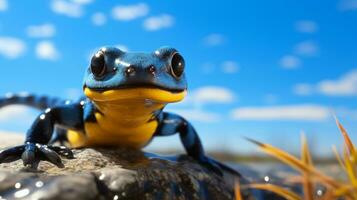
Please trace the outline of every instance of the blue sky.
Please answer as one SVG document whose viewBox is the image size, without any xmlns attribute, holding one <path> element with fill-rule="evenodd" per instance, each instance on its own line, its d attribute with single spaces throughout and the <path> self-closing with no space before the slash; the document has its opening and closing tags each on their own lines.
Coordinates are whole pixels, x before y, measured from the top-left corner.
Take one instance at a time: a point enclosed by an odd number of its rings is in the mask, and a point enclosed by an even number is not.
<svg viewBox="0 0 357 200">
<path fill-rule="evenodd" d="M 273 144 L 291 151 L 298 151 L 301 130 L 305 132 L 316 153 L 326 155 L 331 153 L 330 148 L 332 144 L 340 145 L 342 141 L 332 115 L 337 115 L 349 131 L 353 139 L 357 141 L 357 4 L 357 0 L 295 1 L 278 0 L 272 1 L 205 1 L 153 1 L 56 0 L 34 0 L 30 1 L 10 0 L 0 0 L 0 68 L 2 73 L 0 93 L 27 91 L 40 94 L 46 94 L 68 98 L 77 98 L 81 93 L 81 87 L 84 70 L 88 65 L 90 55 L 101 46 L 110 45 L 133 51 L 153 51 L 161 46 L 168 45 L 177 48 L 186 59 L 189 94 L 187 100 L 179 104 L 171 105 L 166 109 L 182 114 L 193 122 L 207 149 L 229 150 L 239 153 L 256 152 L 255 147 L 244 140 L 245 136 Z M 0 111 L 0 130 L 16 132 L 25 132 L 38 112 L 20 107 L 9 107 Z M 177 137 L 154 140 L 150 148 L 181 147 Z"/>
</svg>

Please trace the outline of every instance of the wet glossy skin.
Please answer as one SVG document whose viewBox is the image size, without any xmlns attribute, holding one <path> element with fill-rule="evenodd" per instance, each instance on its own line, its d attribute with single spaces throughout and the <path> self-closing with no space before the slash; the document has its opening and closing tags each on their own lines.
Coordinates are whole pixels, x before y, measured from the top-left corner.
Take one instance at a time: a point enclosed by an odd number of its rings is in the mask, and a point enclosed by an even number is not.
<svg viewBox="0 0 357 200">
<path fill-rule="evenodd" d="M 66 102 L 46 97 L 41 98 L 31 95 L 20 96 L 14 95 L 0 99 L 0 107 L 12 104 L 24 104 L 45 110 L 36 120 L 28 131 L 25 144 L 5 150 L 0 153 L 0 162 L 11 162 L 19 159 L 23 160 L 24 164 L 36 168 L 40 160 L 47 160 L 61 167 L 63 166 L 59 154 L 71 158 L 72 154 L 68 148 L 49 145 L 55 141 L 63 142 L 67 139 L 72 148 L 95 146 L 123 146 L 139 149 L 146 145 L 156 136 L 168 136 L 178 133 L 183 145 L 190 156 L 219 173 L 219 167 L 211 160 L 205 156 L 200 140 L 196 132 L 189 122 L 177 115 L 162 111 L 168 103 L 181 101 L 186 94 L 187 85 L 184 72 L 185 64 L 183 58 L 175 49 L 164 47 L 150 53 L 128 53 L 115 48 L 103 48 L 94 55 L 85 74 L 83 89 L 86 97 L 77 102 Z M 57 134 L 53 134 L 55 127 Z"/>
</svg>

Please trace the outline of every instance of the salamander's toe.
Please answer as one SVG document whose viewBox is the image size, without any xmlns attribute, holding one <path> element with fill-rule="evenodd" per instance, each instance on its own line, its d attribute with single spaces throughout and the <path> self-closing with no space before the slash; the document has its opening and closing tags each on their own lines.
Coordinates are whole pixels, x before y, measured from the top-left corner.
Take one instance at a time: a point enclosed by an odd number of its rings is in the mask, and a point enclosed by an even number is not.
<svg viewBox="0 0 357 200">
<path fill-rule="evenodd" d="M 39 149 L 40 152 L 43 158 L 48 161 L 60 168 L 64 168 L 64 164 L 63 164 L 61 159 L 59 155 L 54 151 L 49 148 L 48 146 L 44 145 L 42 145 Z"/>
<path fill-rule="evenodd" d="M 65 146 L 49 146 L 47 147 L 54 151 L 58 154 L 67 158 L 68 159 L 74 159 L 74 155 L 72 151 L 72 150 Z"/>
<path fill-rule="evenodd" d="M 25 149 L 21 156 L 21 158 L 23 161 L 24 166 L 28 166 L 32 168 L 37 168 L 38 162 L 39 162 L 39 158 L 36 158 L 36 145 L 32 143 L 29 143 L 25 144 Z"/>
<path fill-rule="evenodd" d="M 19 146 L 14 147 L 4 150 L 0 151 L 0 163 L 7 163 L 15 161 L 21 159 L 21 156 L 25 148 L 24 145 Z"/>
<path fill-rule="evenodd" d="M 9 163 L 17 160 L 22 159 L 24 166 L 28 167 L 32 169 L 37 169 L 38 165 L 41 160 L 47 161 L 55 165 L 60 168 L 64 168 L 60 155 L 65 157 L 69 159 L 73 159 L 74 157 L 73 152 L 68 148 L 64 146 L 49 146 L 41 144 L 29 143 L 29 142 L 23 145 L 14 147 L 1 151 L 0 152 L 0 163 Z"/>
</svg>

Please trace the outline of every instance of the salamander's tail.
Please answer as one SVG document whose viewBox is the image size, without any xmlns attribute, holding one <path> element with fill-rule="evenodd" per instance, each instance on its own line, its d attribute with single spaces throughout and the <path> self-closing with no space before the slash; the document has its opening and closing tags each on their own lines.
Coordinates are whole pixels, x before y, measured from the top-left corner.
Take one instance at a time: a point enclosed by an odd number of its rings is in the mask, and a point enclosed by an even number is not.
<svg viewBox="0 0 357 200">
<path fill-rule="evenodd" d="M 64 103 L 64 101 L 60 99 L 51 97 L 34 95 L 26 93 L 13 94 L 9 93 L 4 96 L 5 97 L 0 97 L 0 108 L 11 105 L 24 105 L 42 110 L 46 109 L 47 108 L 56 106 Z"/>
<path fill-rule="evenodd" d="M 210 159 L 224 171 L 228 172 L 237 176 L 238 177 L 242 177 L 242 175 L 236 170 L 232 168 L 227 165 L 215 160 L 211 158 Z"/>
</svg>

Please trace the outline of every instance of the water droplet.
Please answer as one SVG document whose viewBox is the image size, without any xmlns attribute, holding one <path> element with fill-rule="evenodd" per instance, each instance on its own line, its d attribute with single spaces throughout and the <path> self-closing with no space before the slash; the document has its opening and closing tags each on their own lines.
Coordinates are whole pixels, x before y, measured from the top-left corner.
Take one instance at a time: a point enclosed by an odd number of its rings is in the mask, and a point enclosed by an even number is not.
<svg viewBox="0 0 357 200">
<path fill-rule="evenodd" d="M 45 111 L 45 113 L 49 113 L 51 110 L 51 108 L 47 108 Z"/>
<path fill-rule="evenodd" d="M 269 182 L 270 181 L 270 177 L 269 176 L 265 176 L 264 179 L 265 182 Z"/>
<path fill-rule="evenodd" d="M 116 194 L 113 199 L 114 200 L 118 200 L 119 198 L 118 194 L 117 196 Z"/>
<path fill-rule="evenodd" d="M 147 106 L 148 107 L 153 105 L 155 103 L 153 101 L 149 99 L 145 99 L 145 106 Z"/>
<path fill-rule="evenodd" d="M 322 196 L 323 195 L 323 191 L 320 189 L 319 190 L 318 189 L 316 193 L 318 196 Z"/>
<path fill-rule="evenodd" d="M 148 67 L 150 68 L 148 69 L 151 74 L 155 74 L 156 70 L 155 66 L 152 65 Z"/>
<path fill-rule="evenodd" d="M 98 58 L 103 54 L 100 52 L 99 52 L 95 54 L 95 57 Z"/>
<path fill-rule="evenodd" d="M 99 178 L 100 180 L 104 180 L 105 176 L 106 178 L 105 174 L 102 173 Z"/>
<path fill-rule="evenodd" d="M 69 105 L 71 102 L 71 100 L 66 100 L 65 103 L 65 105 Z"/>
<path fill-rule="evenodd" d="M 28 189 L 24 189 L 17 191 L 15 194 L 14 192 L 14 197 L 17 198 L 22 198 L 26 196 L 30 193 L 30 190 Z"/>
<path fill-rule="evenodd" d="M 157 49 L 155 52 L 155 55 L 160 55 L 160 53 Z"/>
<path fill-rule="evenodd" d="M 43 187 L 44 183 L 41 181 L 37 181 L 35 184 L 36 187 L 38 188 Z"/>
<path fill-rule="evenodd" d="M 115 60 L 115 64 L 118 65 L 120 64 L 120 59 L 118 58 L 116 59 Z"/>
<path fill-rule="evenodd" d="M 131 76 L 135 75 L 135 69 L 132 67 L 127 67 L 125 70 L 126 75 L 129 76 L 130 75 Z"/>
<path fill-rule="evenodd" d="M 15 188 L 17 189 L 21 188 L 21 182 L 20 184 L 19 182 L 15 184 Z"/>
<path fill-rule="evenodd" d="M 80 105 L 82 105 L 82 107 L 85 103 L 85 101 L 80 101 Z"/>
<path fill-rule="evenodd" d="M 116 58 L 118 59 L 114 59 L 116 60 L 114 61 L 116 65 L 122 65 L 126 67 L 130 67 L 130 63 L 128 63 L 124 61 L 123 62 L 120 58 Z"/>
<path fill-rule="evenodd" d="M 40 117 L 41 120 L 43 120 L 47 117 L 46 116 L 45 114 L 41 114 Z"/>
</svg>

